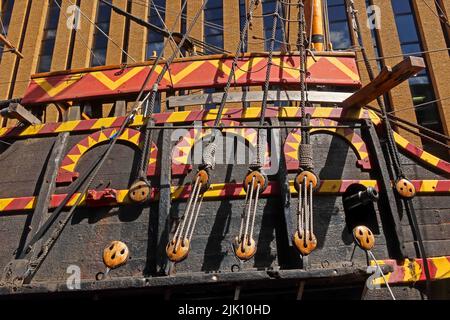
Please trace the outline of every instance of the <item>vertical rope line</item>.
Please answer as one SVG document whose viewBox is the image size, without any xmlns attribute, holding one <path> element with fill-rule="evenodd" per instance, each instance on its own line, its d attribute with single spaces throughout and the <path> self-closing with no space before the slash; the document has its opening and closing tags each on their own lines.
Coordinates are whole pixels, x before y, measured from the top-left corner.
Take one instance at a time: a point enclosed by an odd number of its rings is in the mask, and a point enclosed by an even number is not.
<svg viewBox="0 0 450 320">
<path fill-rule="evenodd" d="M 186 225 L 186 220 L 188 217 L 191 206 L 192 205 L 193 197 L 192 195 L 197 192 L 196 191 L 198 186 L 198 184 L 200 177 L 197 177 L 193 190 L 189 199 L 188 204 L 186 208 L 185 212 L 183 216 L 183 220 L 180 228 L 180 225 L 178 226 L 174 236 L 173 239 L 173 241 L 177 240 L 177 245 L 178 243 L 179 235 L 181 236 L 184 229 L 185 223 Z"/>
<path fill-rule="evenodd" d="M 279 5 L 280 5 L 279 1 L 276 1 L 276 6 L 275 11 L 273 14 L 273 19 L 272 32 L 270 42 L 269 54 L 268 61 L 266 69 L 266 73 L 264 87 L 263 98 L 260 118 L 259 123 L 259 127 L 264 125 L 265 116 L 267 108 L 268 93 L 269 89 L 271 72 L 273 61 L 273 54 L 276 35 L 277 26 L 279 15 L 278 16 L 279 10 Z M 260 128 L 257 128 L 257 147 L 256 145 L 257 152 L 257 160 L 256 162 L 257 166 L 261 166 L 260 152 L 261 144 L 261 139 Z"/>
<path fill-rule="evenodd" d="M 195 194 L 194 195 L 194 201 L 187 226 L 186 229 L 184 236 L 185 238 L 190 232 L 190 230 L 192 225 L 192 221 L 194 216 L 197 209 L 197 204 L 199 197 L 200 192 L 202 184 L 203 183 L 199 183 L 198 187 Z"/>
<path fill-rule="evenodd" d="M 203 195 L 200 195 L 200 200 L 196 210 L 195 217 L 190 234 L 188 238 L 190 243 L 190 241 L 191 241 L 195 227 L 196 227 L 196 223 L 198 218 L 199 213 L 203 200 Z"/>
<path fill-rule="evenodd" d="M 259 197 L 260 188 L 260 184 L 258 182 L 258 184 L 255 197 L 255 202 L 252 219 L 252 223 L 250 231 L 249 245 L 250 245 L 250 242 L 253 237 L 255 221 L 256 217 L 258 201 Z"/>
<path fill-rule="evenodd" d="M 219 125 L 222 115 L 227 99 L 229 90 L 231 86 L 232 81 L 234 77 L 238 59 L 241 51 L 241 47 L 244 42 L 248 32 L 250 21 L 250 16 L 251 18 L 256 7 L 257 0 L 251 0 L 248 13 L 246 17 L 246 21 L 244 27 L 241 31 L 239 43 L 237 47 L 228 78 L 227 83 L 224 89 L 224 94 L 223 94 L 221 102 L 214 124 L 215 127 Z"/>
<path fill-rule="evenodd" d="M 239 234 L 238 240 L 241 241 L 242 237 L 242 233 L 244 225 L 245 218 L 245 214 L 248 209 L 249 202 L 248 204 L 249 191 L 250 185 L 247 185 L 246 191 L 245 204 L 244 208 L 243 213 L 241 216 L 241 222 Z"/>
<path fill-rule="evenodd" d="M 297 226 L 299 235 L 299 237 L 303 228 L 303 215 L 302 208 L 303 210 L 302 201 L 302 185 L 299 185 L 298 198 L 298 211 L 297 215 L 298 219 L 298 226 Z"/>
<path fill-rule="evenodd" d="M 312 240 L 313 234 L 313 196 L 313 186 L 312 182 L 310 182 L 309 189 L 309 210 L 310 228 L 310 240 Z"/>
<path fill-rule="evenodd" d="M 255 177 L 253 176 L 251 184 L 249 200 L 249 207 L 246 216 L 246 222 L 244 236 L 244 241 L 247 236 L 249 227 L 251 210 L 252 210 L 253 199 L 254 185 Z"/>
</svg>

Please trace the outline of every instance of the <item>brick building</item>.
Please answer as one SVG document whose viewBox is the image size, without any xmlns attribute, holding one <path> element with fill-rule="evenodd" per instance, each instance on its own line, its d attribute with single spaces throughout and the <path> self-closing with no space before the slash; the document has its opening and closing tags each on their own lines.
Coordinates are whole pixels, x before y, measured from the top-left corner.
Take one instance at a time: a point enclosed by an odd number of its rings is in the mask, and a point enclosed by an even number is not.
<svg viewBox="0 0 450 320">
<path fill-rule="evenodd" d="M 2 31 L 24 56 L 22 60 L 4 48 L 0 49 L 0 99 L 20 98 L 28 83 L 31 74 L 42 72 L 117 64 L 148 60 L 163 48 L 164 37 L 157 32 L 151 31 L 120 15 L 98 0 L 0 0 Z M 384 97 L 388 108 L 397 116 L 446 134 L 450 135 L 450 49 L 450 26 L 445 21 L 450 8 L 450 0 L 356 0 L 355 5 L 363 23 L 363 40 L 375 69 L 379 69 L 386 65 L 395 65 L 406 55 L 414 53 L 424 57 L 427 69 L 408 82 L 404 83 Z M 241 0 L 210 0 L 190 36 L 230 52 L 235 52 L 249 1 Z M 185 32 L 203 0 L 189 0 L 180 17 L 178 13 L 182 7 L 182 0 L 153 0 L 154 6 L 149 5 L 150 0 L 111 0 L 114 5 L 157 26 Z M 324 11 L 329 13 L 329 30 L 325 37 L 331 41 L 333 50 L 351 50 L 353 34 L 345 8 L 345 0 L 324 0 Z M 270 37 L 273 20 L 269 15 L 275 8 L 275 0 L 262 0 L 257 7 L 249 36 L 242 50 L 255 52 L 267 50 L 267 43 L 264 39 Z M 276 50 L 282 50 L 282 39 L 294 46 L 297 38 L 297 22 L 278 23 Z M 446 157 L 447 152 L 407 132 L 401 133 L 426 149 Z M 380 30 L 366 27 L 366 17 L 372 17 L 381 8 L 379 19 Z M 292 20 L 297 19 L 297 7 L 286 5 L 283 9 L 283 16 Z M 359 70 L 364 83 L 368 81 L 368 77 L 358 52 Z M 71 28 L 72 17 L 79 15 L 78 29 Z M 1 126 L 11 126 L 14 121 L 2 119 Z M 44 121 L 59 120 L 49 113 Z M 167 55 L 172 51 L 169 45 L 166 50 Z M 376 57 L 386 57 L 377 61 Z M 82 11 L 76 11 L 77 5 Z"/>
</svg>

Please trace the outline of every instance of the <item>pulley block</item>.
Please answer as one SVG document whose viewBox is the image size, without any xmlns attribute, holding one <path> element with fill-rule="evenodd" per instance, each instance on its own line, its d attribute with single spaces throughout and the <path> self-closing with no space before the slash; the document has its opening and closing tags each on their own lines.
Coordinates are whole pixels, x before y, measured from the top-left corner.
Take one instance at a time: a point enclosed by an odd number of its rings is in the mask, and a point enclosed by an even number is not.
<svg viewBox="0 0 450 320">
<path fill-rule="evenodd" d="M 412 182 L 405 178 L 400 178 L 395 184 L 395 188 L 399 195 L 403 197 L 404 198 L 410 199 L 416 196 L 416 191 L 415 187 L 412 183 Z"/>
<path fill-rule="evenodd" d="M 250 188 L 253 181 L 253 190 L 257 190 L 258 184 L 260 188 L 259 191 L 261 193 L 266 189 L 268 184 L 268 180 L 266 176 L 258 170 L 254 170 L 249 173 L 246 177 L 244 181 L 244 189 L 247 190 L 246 187 L 250 185 Z"/>
<path fill-rule="evenodd" d="M 353 229 L 353 236 L 355 241 L 358 246 L 367 251 L 372 249 L 375 245 L 375 238 L 373 233 L 368 227 L 364 226 L 358 226 Z"/>
<path fill-rule="evenodd" d="M 137 180 L 139 181 L 134 182 L 131 187 L 129 191 L 129 197 L 133 202 L 138 203 L 142 203 L 147 201 L 150 197 L 151 188 L 147 182 L 141 180 Z"/>
<path fill-rule="evenodd" d="M 304 183 L 306 182 L 306 185 L 309 187 L 312 182 L 313 191 L 317 189 L 319 185 L 319 179 L 317 175 L 314 172 L 306 170 L 302 170 L 304 171 L 299 172 L 294 181 L 294 185 L 298 193 L 299 189 L 300 191 L 300 186 Z"/>
<path fill-rule="evenodd" d="M 199 170 L 194 179 L 194 181 L 197 181 L 197 178 L 201 186 L 201 190 L 200 188 L 201 193 L 207 191 L 210 185 L 210 180 L 208 171 L 203 169 L 204 170 Z"/>
<path fill-rule="evenodd" d="M 106 267 L 110 269 L 114 269 L 119 267 L 125 264 L 129 257 L 129 250 L 126 244 L 120 241 L 113 241 L 103 250 L 103 261 Z"/>
<path fill-rule="evenodd" d="M 235 248 L 235 254 L 237 258 L 243 261 L 247 261 L 251 259 L 255 255 L 257 248 L 255 240 L 251 238 L 250 239 L 246 238 L 246 239 L 242 241 L 243 240 L 236 239 Z"/>
<path fill-rule="evenodd" d="M 180 262 L 187 258 L 188 254 L 190 250 L 190 243 L 188 239 L 184 239 L 182 240 L 174 240 L 170 241 L 166 247 L 166 254 L 170 261 L 175 262 Z"/>
<path fill-rule="evenodd" d="M 317 239 L 313 232 L 307 231 L 306 230 L 306 235 L 305 237 L 305 232 L 304 230 L 298 231 L 298 229 L 294 235 L 294 242 L 297 248 L 303 256 L 306 256 L 316 249 L 317 245 Z"/>
</svg>

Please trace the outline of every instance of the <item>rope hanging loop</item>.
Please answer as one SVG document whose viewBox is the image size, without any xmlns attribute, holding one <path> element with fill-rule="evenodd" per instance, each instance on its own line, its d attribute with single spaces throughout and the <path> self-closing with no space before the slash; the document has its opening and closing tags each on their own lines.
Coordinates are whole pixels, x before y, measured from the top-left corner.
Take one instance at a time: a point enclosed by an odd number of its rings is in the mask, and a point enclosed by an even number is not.
<svg viewBox="0 0 450 320">
<path fill-rule="evenodd" d="M 367 226 L 361 225 L 360 226 L 356 226 L 353 230 L 353 237 L 355 241 L 356 244 L 362 249 L 366 251 L 372 250 L 375 245 L 375 238 L 373 233 Z"/>
<path fill-rule="evenodd" d="M 416 189 L 412 182 L 406 178 L 405 177 L 401 177 L 396 181 L 395 185 L 395 189 L 400 196 L 406 199 L 411 199 L 415 197 L 416 195 Z"/>
</svg>

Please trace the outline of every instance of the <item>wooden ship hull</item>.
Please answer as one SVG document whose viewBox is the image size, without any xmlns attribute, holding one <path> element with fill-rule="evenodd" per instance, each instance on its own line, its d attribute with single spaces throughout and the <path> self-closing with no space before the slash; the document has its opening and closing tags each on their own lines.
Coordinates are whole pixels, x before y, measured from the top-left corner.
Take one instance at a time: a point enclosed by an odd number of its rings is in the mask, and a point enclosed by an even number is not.
<svg viewBox="0 0 450 320">
<path fill-rule="evenodd" d="M 22 123 L 14 128 L 0 128 L 0 298 L 125 295 L 144 294 L 177 299 L 251 298 L 320 299 L 390 299 L 392 295 L 399 299 L 448 298 L 445 288 L 450 274 L 450 164 L 412 144 L 389 127 L 382 110 L 370 105 L 375 100 L 425 67 L 422 59 L 410 57 L 392 68 L 386 68 L 367 85 L 362 86 L 354 52 L 325 52 L 320 48 L 307 55 L 306 91 L 299 91 L 302 65 L 302 52 L 261 53 L 203 56 L 175 59 L 166 70 L 166 61 L 35 74 L 21 100 L 3 102 L 2 115 L 18 118 Z M 132 101 L 141 101 L 139 94 L 151 91 L 165 94 L 167 108 L 174 111 L 148 113 L 145 103 L 130 117 Z M 219 129 L 219 136 L 231 140 L 231 150 L 217 147 L 214 164 L 206 167 L 204 153 L 196 160 L 196 147 L 206 151 Z M 217 126 L 218 109 L 193 108 L 199 105 L 217 105 L 226 103 Z M 43 115 L 51 112 L 59 114 L 59 122 L 42 122 Z M 277 90 L 254 91 L 245 89 L 269 84 Z M 188 94 L 195 89 L 215 89 L 216 93 Z M 227 86 L 232 71 L 232 90 L 219 91 Z M 257 169 L 253 167 L 255 158 L 262 160 Z M 301 165 L 309 159 L 312 165 L 306 169 Z M 302 153 L 308 145 L 314 153 Z"/>
</svg>

